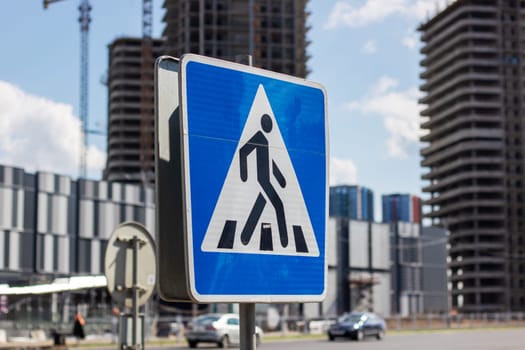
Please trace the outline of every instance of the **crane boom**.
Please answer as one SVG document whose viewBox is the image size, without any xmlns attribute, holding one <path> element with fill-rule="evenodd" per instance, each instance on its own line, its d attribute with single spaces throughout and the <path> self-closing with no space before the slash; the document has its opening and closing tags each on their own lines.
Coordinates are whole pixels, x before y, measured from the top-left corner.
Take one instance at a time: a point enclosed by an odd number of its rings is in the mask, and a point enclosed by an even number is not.
<svg viewBox="0 0 525 350">
<path fill-rule="evenodd" d="M 151 40 L 152 34 L 152 25 L 153 17 L 152 4 L 152 0 L 143 0 L 142 27 L 143 38 L 150 38 Z"/>
<path fill-rule="evenodd" d="M 89 26 L 91 21 L 90 14 L 91 7 L 88 0 L 82 0 L 79 6 L 80 14 L 79 21 L 80 25 L 81 41 L 80 79 L 80 109 L 81 131 L 81 138 L 80 163 L 79 178 L 86 178 L 87 166 L 87 159 L 88 135 L 87 131 L 88 123 L 88 100 L 89 78 L 88 74 L 89 44 L 88 40 Z"/>
<path fill-rule="evenodd" d="M 80 12 L 80 16 L 78 20 L 80 24 L 81 41 L 80 52 L 80 96 L 79 111 L 81 123 L 81 129 L 79 173 L 79 178 L 86 178 L 86 173 L 88 139 L 87 136 L 89 132 L 88 129 L 88 91 L 89 87 L 88 66 L 89 55 L 88 48 L 89 48 L 88 41 L 89 25 L 91 21 L 90 13 L 91 7 L 88 0 L 80 0 L 79 10 Z M 50 4 L 65 0 L 43 0 L 43 6 L 46 10 Z"/>
</svg>

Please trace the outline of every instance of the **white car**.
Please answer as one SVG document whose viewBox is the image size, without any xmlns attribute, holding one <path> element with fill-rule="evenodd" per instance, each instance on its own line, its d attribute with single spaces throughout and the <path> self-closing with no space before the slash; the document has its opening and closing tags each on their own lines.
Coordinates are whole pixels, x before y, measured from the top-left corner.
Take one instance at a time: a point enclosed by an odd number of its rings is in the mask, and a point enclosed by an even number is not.
<svg viewBox="0 0 525 350">
<path fill-rule="evenodd" d="M 308 325 L 309 333 L 312 334 L 324 334 L 328 330 L 330 326 L 336 322 L 335 320 L 327 319 L 314 319 L 309 321 Z"/>
<path fill-rule="evenodd" d="M 190 348 L 195 348 L 198 343 L 216 343 L 221 348 L 227 348 L 233 344 L 238 345 L 240 342 L 239 316 L 236 314 L 206 314 L 198 317 L 190 324 L 185 332 L 185 337 Z M 259 345 L 261 343 L 263 334 L 262 330 L 256 326 L 256 344 Z"/>
</svg>

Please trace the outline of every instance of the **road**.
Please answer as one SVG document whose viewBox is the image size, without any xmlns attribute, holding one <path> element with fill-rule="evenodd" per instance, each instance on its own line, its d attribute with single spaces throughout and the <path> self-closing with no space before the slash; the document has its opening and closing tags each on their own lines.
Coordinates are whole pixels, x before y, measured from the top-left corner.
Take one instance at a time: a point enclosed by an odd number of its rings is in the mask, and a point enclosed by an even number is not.
<svg viewBox="0 0 525 350">
<path fill-rule="evenodd" d="M 387 334 L 384 340 L 367 339 L 362 342 L 339 340 L 331 342 L 324 340 L 276 341 L 265 342 L 257 349 L 266 350 L 360 350 L 473 350 L 525 350 L 525 328 L 523 329 L 485 330 L 451 331 L 444 331 L 424 333 L 400 334 Z M 185 349 L 180 347 L 147 347 L 148 350 Z M 208 346 L 203 344 L 197 348 L 207 349 L 216 348 L 212 345 Z"/>
</svg>

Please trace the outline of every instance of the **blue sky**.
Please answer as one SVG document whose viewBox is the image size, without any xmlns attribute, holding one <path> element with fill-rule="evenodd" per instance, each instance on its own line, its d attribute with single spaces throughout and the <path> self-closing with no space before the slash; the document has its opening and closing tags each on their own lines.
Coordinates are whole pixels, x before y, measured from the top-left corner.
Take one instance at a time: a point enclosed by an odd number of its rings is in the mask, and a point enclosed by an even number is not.
<svg viewBox="0 0 525 350">
<path fill-rule="evenodd" d="M 445 4 L 444 0 L 310 0 L 309 67 L 312 72 L 308 79 L 322 83 L 328 91 L 332 184 L 358 184 L 369 187 L 378 195 L 396 192 L 420 193 L 422 169 L 419 165 L 420 136 L 418 111 L 422 107 L 417 105 L 420 67 L 418 24 Z M 30 171 L 44 170 L 77 176 L 78 150 L 79 60 L 80 38 L 78 21 L 78 0 L 67 0 L 55 3 L 45 11 L 40 0 L 4 1 L 0 17 L 1 48 L 0 63 L 0 163 L 23 167 Z M 92 7 L 89 40 L 90 93 L 89 98 L 89 128 L 105 130 L 107 115 L 107 88 L 99 82 L 107 71 L 107 45 L 119 36 L 140 36 L 142 0 L 91 0 Z M 106 142 L 103 136 L 90 136 L 90 147 L 88 157 L 90 178 L 99 178 L 104 164 Z M 158 36 L 162 29 L 162 0 L 154 0 L 154 34 Z"/>
</svg>

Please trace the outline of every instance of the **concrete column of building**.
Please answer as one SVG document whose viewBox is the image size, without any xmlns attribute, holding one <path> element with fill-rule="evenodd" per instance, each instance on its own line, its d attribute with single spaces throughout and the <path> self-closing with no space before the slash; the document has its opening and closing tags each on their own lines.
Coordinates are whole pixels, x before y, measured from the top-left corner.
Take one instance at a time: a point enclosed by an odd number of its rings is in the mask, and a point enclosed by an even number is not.
<svg viewBox="0 0 525 350">
<path fill-rule="evenodd" d="M 351 297 L 349 285 L 350 274 L 349 265 L 349 219 L 339 218 L 336 225 L 337 235 L 337 290 L 337 313 L 340 314 L 351 310 Z"/>
<path fill-rule="evenodd" d="M 199 24 L 200 22 L 199 29 L 199 52 L 197 52 L 201 55 L 205 55 L 205 35 L 204 30 L 205 32 L 205 1 L 203 0 L 199 0 Z"/>
</svg>

